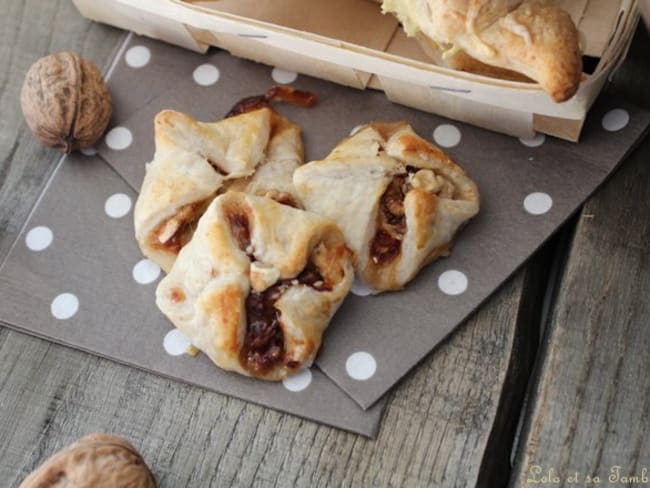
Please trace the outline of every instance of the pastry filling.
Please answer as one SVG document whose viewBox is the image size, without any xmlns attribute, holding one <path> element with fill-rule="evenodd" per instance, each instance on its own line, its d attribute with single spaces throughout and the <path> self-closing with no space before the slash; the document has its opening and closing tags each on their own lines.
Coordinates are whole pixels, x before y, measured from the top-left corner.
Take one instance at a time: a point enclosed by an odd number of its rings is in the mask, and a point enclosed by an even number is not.
<svg viewBox="0 0 650 488">
<path fill-rule="evenodd" d="M 311 107 L 316 103 L 317 99 L 316 94 L 306 91 L 298 90 L 286 85 L 274 85 L 264 94 L 245 98 L 241 100 L 226 114 L 226 118 L 249 112 L 266 107 L 270 107 L 270 102 L 277 100 L 284 101 L 302 107 Z"/>
<path fill-rule="evenodd" d="M 377 230 L 371 244 L 370 250 L 372 259 L 375 264 L 384 264 L 390 262 L 399 254 L 401 247 L 401 242 L 406 232 L 406 222 L 404 210 L 404 197 L 408 191 L 406 175 L 400 175 L 393 178 L 381 198 L 380 203 L 380 210 L 378 216 L 378 221 Z"/>
<path fill-rule="evenodd" d="M 406 166 L 406 174 L 394 176 L 380 200 L 380 208 L 377 219 L 377 229 L 370 245 L 370 257 L 375 265 L 383 265 L 392 262 L 400 253 L 403 239 L 407 229 L 404 205 L 404 198 L 409 191 L 414 188 L 420 188 L 435 194 L 441 198 L 454 198 L 454 188 L 451 182 L 442 176 L 438 175 L 432 170 Z"/>
<path fill-rule="evenodd" d="M 285 354 L 284 337 L 280 322 L 280 311 L 274 306 L 286 290 L 292 286 L 307 285 L 319 291 L 331 290 L 316 265 L 310 261 L 299 275 L 292 279 L 280 280 L 275 284 L 262 292 L 251 291 L 246 300 L 247 328 L 240 359 L 243 366 L 250 371 L 257 373 L 265 373 L 279 363 L 284 363 L 290 368 L 297 368 L 300 364 L 289 357 Z"/>
<path fill-rule="evenodd" d="M 274 306 L 286 290 L 292 286 L 307 285 L 319 291 L 326 291 L 331 290 L 331 286 L 325 280 L 316 264 L 310 260 L 296 278 L 279 280 L 261 293 L 251 289 L 245 301 L 247 323 L 243 346 L 240 353 L 240 363 L 248 370 L 257 374 L 263 374 L 279 363 L 283 363 L 292 368 L 296 368 L 301 364 L 285 354 L 284 335 L 280 321 L 280 311 Z M 251 231 L 248 215 L 241 209 L 233 209 L 227 212 L 227 217 L 231 232 L 238 244 L 239 248 L 247 254 L 251 262 L 255 261 L 251 239 Z"/>
<path fill-rule="evenodd" d="M 175 254 L 179 254 L 180 250 L 191 238 L 196 228 L 198 221 L 209 204 L 209 200 L 184 205 L 177 213 L 157 226 L 152 233 L 150 239 L 151 246 Z"/>
<path fill-rule="evenodd" d="M 251 259 L 255 259 L 252 255 L 252 249 L 250 233 L 250 227 L 248 217 L 244 212 L 228 212 L 227 217 L 232 235 L 234 236 L 240 249 L 247 253 Z"/>
</svg>

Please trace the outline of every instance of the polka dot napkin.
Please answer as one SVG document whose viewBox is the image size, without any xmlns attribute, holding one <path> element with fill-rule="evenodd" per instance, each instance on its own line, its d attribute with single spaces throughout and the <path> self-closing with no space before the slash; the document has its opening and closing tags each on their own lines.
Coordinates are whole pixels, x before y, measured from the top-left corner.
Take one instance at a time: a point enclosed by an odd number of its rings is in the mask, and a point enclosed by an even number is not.
<svg viewBox="0 0 650 488">
<path fill-rule="evenodd" d="M 646 130 L 650 117 L 644 110 L 603 100 L 593 108 L 579 145 L 538 134 L 528 139 L 516 139 L 389 103 L 380 91 L 362 92 L 284 70 L 237 59 L 220 50 L 200 55 L 132 35 L 117 58 L 109 82 L 116 104 L 111 128 L 97 148 L 66 159 L 60 166 L 0 273 L 0 319 L 17 328 L 171 377 L 370 436 L 377 430 L 384 394 L 471 313 L 539 247 L 607 177 Z M 322 159 L 338 142 L 360 125 L 373 120 L 407 120 L 419 134 L 445 149 L 476 180 L 481 192 L 481 213 L 463 229 L 450 257 L 432 263 L 402 292 L 373 296 L 357 281 L 327 332 L 315 367 L 277 385 L 251 380 L 217 370 L 201 355 L 194 357 L 185 354 L 192 345 L 154 308 L 154 289 L 163 272 L 155 264 L 140 255 L 132 235 L 132 208 L 144 174 L 144 164 L 154 155 L 152 117 L 163 108 L 177 109 L 206 121 L 220 119 L 238 99 L 263 92 L 273 83 L 285 83 L 318 93 L 320 103 L 310 110 L 279 104 L 276 108 L 303 128 L 307 160 Z"/>
<path fill-rule="evenodd" d="M 364 410 L 316 366 L 278 384 L 250 379 L 218 369 L 203 355 L 191 356 L 186 354 L 191 344 L 157 309 L 154 303 L 154 290 L 163 273 L 156 264 L 142 257 L 133 236 L 133 210 L 136 194 L 99 156 L 72 154 L 61 163 L 0 273 L 0 320 L 22 330 L 173 378 L 368 436 L 376 434 L 384 402 L 380 402 L 368 411 Z M 353 364 L 350 370 L 364 376 L 363 366 Z"/>
</svg>

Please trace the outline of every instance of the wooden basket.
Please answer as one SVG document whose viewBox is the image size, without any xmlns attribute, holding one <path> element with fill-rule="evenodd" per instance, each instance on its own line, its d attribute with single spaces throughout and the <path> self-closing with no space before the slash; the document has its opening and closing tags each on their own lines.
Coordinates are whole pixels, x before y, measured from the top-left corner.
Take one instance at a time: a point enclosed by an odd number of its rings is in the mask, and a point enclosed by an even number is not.
<svg viewBox="0 0 650 488">
<path fill-rule="evenodd" d="M 227 0 L 205 1 L 173 0 L 73 0 L 83 16 L 198 51 L 204 51 L 211 45 L 226 49 L 234 55 L 362 89 L 371 88 L 382 90 L 391 101 L 519 137 L 530 137 L 537 131 L 574 141 L 578 140 L 587 112 L 612 73 L 624 59 L 639 18 L 638 0 L 557 0 L 559 4 L 569 12 L 580 30 L 586 65 L 594 69 L 585 75 L 578 92 L 571 100 L 557 105 L 537 84 L 501 80 L 452 70 L 432 64 L 416 42 L 408 38 L 392 16 L 382 15 L 376 2 L 365 0 Z"/>
</svg>

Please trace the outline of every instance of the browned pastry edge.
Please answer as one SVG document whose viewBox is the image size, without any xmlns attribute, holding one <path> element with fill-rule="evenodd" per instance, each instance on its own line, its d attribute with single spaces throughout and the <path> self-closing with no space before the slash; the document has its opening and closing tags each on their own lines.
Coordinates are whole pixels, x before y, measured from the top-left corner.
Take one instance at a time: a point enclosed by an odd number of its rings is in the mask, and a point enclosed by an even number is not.
<svg viewBox="0 0 650 488">
<path fill-rule="evenodd" d="M 425 53 L 438 65 L 448 67 L 455 70 L 508 81 L 531 83 L 535 83 L 535 81 L 524 75 L 518 72 L 490 65 L 477 60 L 461 50 L 443 60 L 442 52 L 438 45 L 429 39 L 421 33 L 417 33 L 415 38 L 422 48 Z"/>
<path fill-rule="evenodd" d="M 463 3 L 450 0 L 426 0 L 432 20 L 424 22 L 419 16 L 421 4 L 416 5 L 405 0 L 384 0 L 382 7 L 384 11 L 395 14 L 402 23 L 408 36 L 415 36 L 420 33 L 432 42 L 460 50 L 465 53 L 455 59 L 452 50 L 447 56 L 435 55 L 436 63 L 465 71 L 513 80 L 509 71 L 520 73 L 537 82 L 555 102 L 562 102 L 571 98 L 578 90 L 582 76 L 582 56 L 580 51 L 578 31 L 569 14 L 558 6 L 538 0 L 526 0 L 506 6 L 493 4 L 486 0 Z M 505 71 L 494 71 L 476 63 L 492 66 Z M 430 57 L 432 49 L 424 43 L 425 50 Z"/>
</svg>

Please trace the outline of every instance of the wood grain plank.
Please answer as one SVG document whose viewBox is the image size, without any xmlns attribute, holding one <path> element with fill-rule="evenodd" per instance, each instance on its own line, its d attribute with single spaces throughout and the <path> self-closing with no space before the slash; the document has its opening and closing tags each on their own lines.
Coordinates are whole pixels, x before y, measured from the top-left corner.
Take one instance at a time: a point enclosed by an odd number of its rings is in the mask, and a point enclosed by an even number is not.
<svg viewBox="0 0 650 488">
<path fill-rule="evenodd" d="M 622 466 L 629 474 L 650 465 L 650 441 L 648 437 L 650 402 L 650 331 L 648 327 L 650 278 L 650 194 L 648 190 L 650 146 L 649 140 L 634 155 L 619 173 L 584 208 L 560 291 L 558 303 L 550 325 L 546 355 L 541 367 L 540 378 L 531 401 L 532 407 L 514 476 L 514 486 L 523 486 L 534 466 L 541 466 L 545 471 L 551 468 L 564 475 L 577 471 L 583 475 L 596 474 L 606 479 L 612 466 Z"/>
<path fill-rule="evenodd" d="M 392 392 L 378 439 L 374 441 L 173 381 L 5 329 L 0 329 L 0 479 L 10 486 L 17 486 L 22 478 L 55 451 L 88 432 L 113 431 L 130 439 L 143 453 L 163 487 L 194 486 L 498 486 L 508 475 L 509 451 L 535 347 L 540 288 L 544 284 L 546 255 L 540 255 L 496 294 L 483 308 L 430 356 Z M 59 49 L 73 49 L 104 66 L 122 37 L 121 32 L 83 20 L 68 1 L 4 0 L 0 23 L 0 63 L 9 68 L 0 71 L 0 176 L 0 261 L 6 254 L 59 156 L 41 147 L 29 134 L 20 114 L 18 95 L 25 71 L 36 58 Z"/>
<path fill-rule="evenodd" d="M 511 483 L 513 487 L 530 485 L 552 469 L 561 477 L 561 485 L 567 485 L 567 476 L 578 473 L 580 486 L 586 485 L 586 475 L 599 476 L 603 486 L 625 486 L 619 479 L 608 480 L 614 466 L 621 466 L 621 475 L 641 475 L 644 467 L 650 469 L 650 439 L 647 434 L 650 427 L 650 353 L 650 233 L 650 140 L 646 139 L 617 173 L 584 207 L 573 241 L 546 338 L 543 357 L 530 400 L 531 408 L 527 418 Z M 647 87 L 650 82 L 650 61 L 647 57 L 648 35 L 641 27 L 628 61 L 617 75 L 610 92 L 626 95 L 638 103 L 648 103 Z M 542 469 L 536 478 L 532 469 Z"/>
<path fill-rule="evenodd" d="M 0 77 L 0 171 L 0 261 L 7 253 L 41 190 L 59 157 L 57 153 L 38 144 L 24 122 L 20 105 L 19 94 L 25 74 L 35 60 L 50 53 L 65 50 L 74 50 L 103 68 L 125 33 L 112 28 L 89 22 L 79 16 L 71 2 L 64 0 L 42 2 L 37 0 L 27 1 L 3 0 L 0 9 Z"/>
<path fill-rule="evenodd" d="M 87 432 L 108 431 L 124 435 L 139 447 L 163 486 L 476 486 L 496 486 L 492 481 L 507 474 L 508 449 L 499 448 L 502 442 L 509 446 L 510 439 L 493 439 L 493 429 L 513 433 L 525 381 L 513 386 L 515 376 L 527 376 L 532 341 L 524 331 L 533 329 L 530 316 L 518 298 L 526 277 L 525 271 L 509 283 L 483 309 L 415 370 L 392 394 L 379 436 L 375 441 L 162 378 L 17 333 L 3 333 L 0 337 L 0 400 L 0 476 L 15 485 L 50 454 Z M 504 388 L 510 396 L 519 389 L 519 399 L 503 401 Z M 480 473 L 485 462 L 500 469 Z"/>
</svg>

